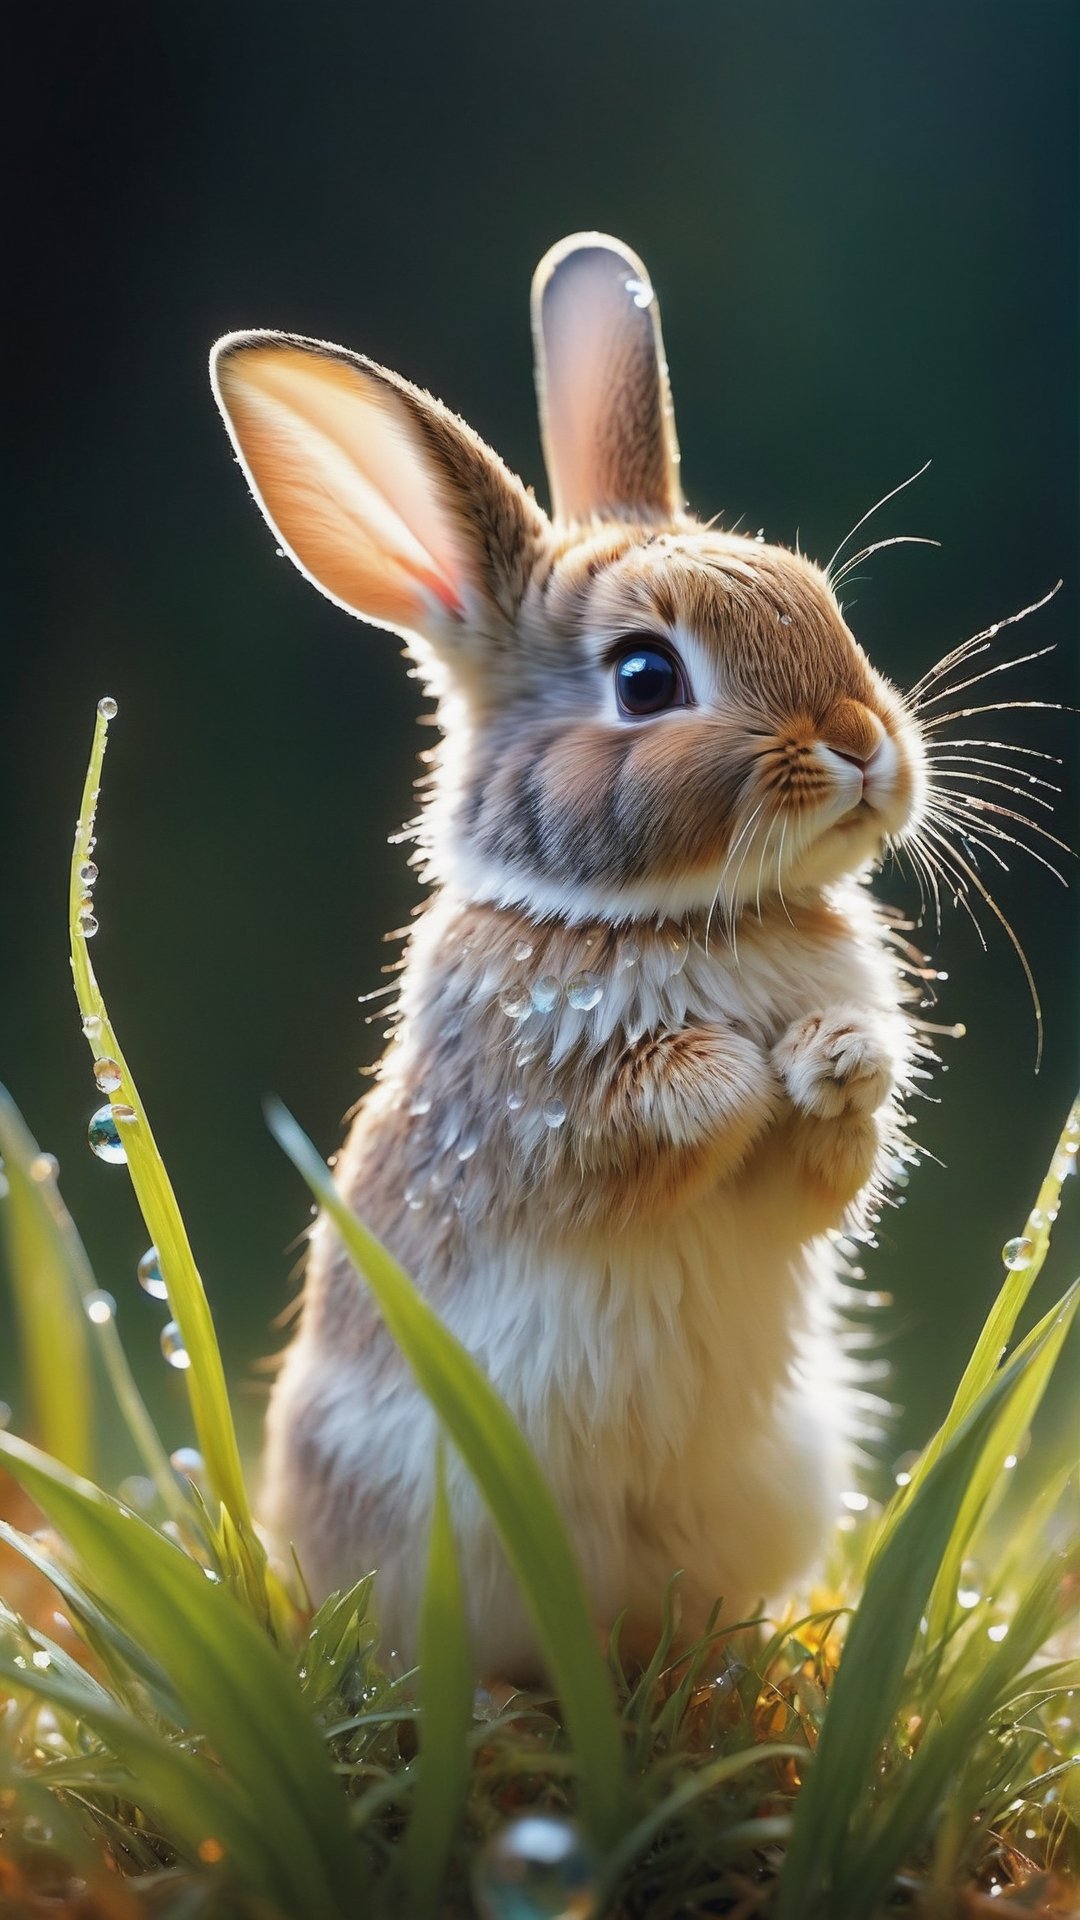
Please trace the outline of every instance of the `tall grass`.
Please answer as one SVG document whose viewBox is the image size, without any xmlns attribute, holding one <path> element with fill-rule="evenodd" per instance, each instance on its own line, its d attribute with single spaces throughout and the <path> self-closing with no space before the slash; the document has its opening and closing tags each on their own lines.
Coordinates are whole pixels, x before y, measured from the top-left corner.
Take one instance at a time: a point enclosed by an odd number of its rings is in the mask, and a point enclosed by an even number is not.
<svg viewBox="0 0 1080 1920">
<path fill-rule="evenodd" d="M 1049 1911 L 1080 1864 L 1080 1722 L 1076 1710 L 1080 1559 L 1073 1464 L 1028 1457 L 1024 1516 L 1007 1549 L 998 1507 L 1078 1307 L 1074 1286 L 1003 1356 L 1045 1257 L 1064 1182 L 1076 1164 L 1080 1110 L 1075 1108 L 944 1423 L 886 1507 L 837 1539 L 831 1583 L 767 1621 L 675 1651 L 673 1582 L 665 1636 L 645 1672 L 624 1671 L 617 1630 L 605 1655 L 590 1624 L 580 1572 L 541 1472 L 500 1398 L 387 1253 L 342 1203 L 319 1156 L 282 1108 L 270 1113 L 273 1132 L 334 1224 L 441 1421 L 432 1537 L 416 1547 L 422 1592 L 419 1672 L 402 1675 L 381 1657 L 369 1577 L 310 1614 L 298 1579 L 270 1567 L 252 1517 L 213 1320 L 168 1176 L 88 957 L 86 881 L 109 714 L 99 711 L 72 866 L 71 945 L 79 1008 L 190 1363 L 184 1373 L 203 1471 L 175 1471 L 154 1429 L 48 1162 L 5 1096 L 0 1102 L 8 1252 L 28 1381 L 30 1438 L 0 1432 L 0 1460 L 45 1527 L 27 1533 L 29 1508 L 0 1523 L 0 1681 L 9 1696 L 0 1734 L 0 1910 L 69 1912 L 276 1915 L 444 1914 L 558 1912 L 550 1888 L 529 1907 L 529 1877 L 503 1906 L 490 1841 L 522 1809 L 577 1828 L 589 1889 L 572 1894 L 576 1914 L 770 1913 L 778 1920 L 858 1920 L 904 1903 L 940 1917 L 995 1893 Z M 474 1698 L 443 1461 L 456 1448 L 486 1501 L 547 1654 L 553 1697 Z M 95 1483 L 91 1439 L 97 1380 L 146 1478 L 141 1512 Z M 997 1570 L 973 1586 L 972 1561 Z"/>
</svg>

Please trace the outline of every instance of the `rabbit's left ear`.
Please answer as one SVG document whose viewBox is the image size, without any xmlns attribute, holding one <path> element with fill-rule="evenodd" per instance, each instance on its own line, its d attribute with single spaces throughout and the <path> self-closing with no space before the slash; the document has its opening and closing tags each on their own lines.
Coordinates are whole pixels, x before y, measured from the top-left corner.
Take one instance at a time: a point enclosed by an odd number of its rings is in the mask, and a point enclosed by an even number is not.
<svg viewBox="0 0 1080 1920">
<path fill-rule="evenodd" d="M 477 656 L 513 619 L 549 523 L 515 476 L 462 420 L 399 376 L 339 347 L 295 336 L 252 331 L 227 336 L 215 347 L 211 363 L 213 389 L 255 497 L 279 540 L 313 584 L 347 610 L 373 622 L 427 638 L 449 660 Z"/>
<path fill-rule="evenodd" d="M 540 262 L 532 285 L 532 318 L 542 436 L 555 516 L 564 521 L 582 521 L 598 515 L 667 522 L 683 511 L 678 448 L 657 301 L 643 262 L 623 243 L 600 233 L 581 233 L 557 243 Z"/>
</svg>

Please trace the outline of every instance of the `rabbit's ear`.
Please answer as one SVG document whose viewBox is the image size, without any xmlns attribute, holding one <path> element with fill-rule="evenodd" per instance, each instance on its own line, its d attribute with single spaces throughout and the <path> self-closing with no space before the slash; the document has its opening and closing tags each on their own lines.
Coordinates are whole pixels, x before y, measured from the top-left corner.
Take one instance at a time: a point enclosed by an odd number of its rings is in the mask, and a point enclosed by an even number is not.
<svg viewBox="0 0 1080 1920">
<path fill-rule="evenodd" d="M 642 261 L 621 242 L 596 232 L 569 236 L 550 250 L 538 265 L 532 287 L 532 318 L 542 436 L 554 511 L 559 520 L 576 521 L 600 514 L 669 520 L 682 510 L 678 448 L 657 301 Z"/>
<path fill-rule="evenodd" d="M 251 489 L 277 537 L 305 575 L 340 606 L 366 619 L 446 644 L 492 625 L 493 613 L 512 620 L 548 522 L 522 486 L 472 430 L 440 404 L 391 372 L 333 345 L 278 333 L 257 331 L 227 335 L 210 358 L 213 389 Z"/>
</svg>

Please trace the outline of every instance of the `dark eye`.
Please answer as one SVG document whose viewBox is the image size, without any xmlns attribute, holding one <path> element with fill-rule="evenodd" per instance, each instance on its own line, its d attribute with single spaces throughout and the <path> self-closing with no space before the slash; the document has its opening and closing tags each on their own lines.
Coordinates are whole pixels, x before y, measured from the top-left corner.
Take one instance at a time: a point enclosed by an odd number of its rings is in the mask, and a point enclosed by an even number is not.
<svg viewBox="0 0 1080 1920">
<path fill-rule="evenodd" d="M 625 649 L 615 663 L 615 688 L 620 712 L 635 717 L 651 715 L 670 708 L 686 704 L 686 691 L 679 665 L 668 651 L 655 643 L 647 642 Z"/>
</svg>

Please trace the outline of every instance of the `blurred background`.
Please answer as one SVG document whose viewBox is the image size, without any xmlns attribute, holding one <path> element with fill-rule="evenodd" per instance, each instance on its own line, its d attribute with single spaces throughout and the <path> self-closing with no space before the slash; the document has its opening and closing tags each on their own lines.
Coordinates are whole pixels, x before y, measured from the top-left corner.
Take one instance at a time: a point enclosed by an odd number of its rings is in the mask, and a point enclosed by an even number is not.
<svg viewBox="0 0 1080 1920">
<path fill-rule="evenodd" d="M 411 813 L 419 702 L 393 639 L 345 618 L 281 561 L 232 461 L 204 371 L 210 341 L 235 326 L 279 326 L 349 343 L 429 387 L 466 416 L 543 495 L 526 303 L 533 264 L 562 232 L 594 225 L 625 237 L 645 256 L 661 298 L 690 505 L 826 558 L 859 515 L 931 457 L 929 473 L 872 521 L 867 538 L 912 532 L 944 543 L 877 554 L 844 597 L 848 615 L 877 665 L 905 685 L 964 637 L 1065 583 L 1052 605 L 1015 631 L 1014 654 L 1056 642 L 1058 652 L 968 697 L 1077 700 L 1076 7 L 1068 0 L 735 6 L 730 0 L 553 0 L 527 11 L 493 0 L 378 8 L 310 0 L 302 8 L 181 5 L 41 9 L 12 91 L 19 184 L 9 189 L 6 393 L 13 442 L 4 688 L 0 1073 L 61 1169 L 61 1182 L 171 1445 L 189 1438 L 182 1382 L 159 1358 L 160 1309 L 138 1291 L 134 1268 L 145 1242 L 125 1173 L 93 1159 L 84 1133 L 96 1096 L 71 991 L 66 944 L 67 861 L 97 697 L 117 698 L 98 833 L 100 931 L 92 955 L 184 1208 L 253 1445 L 263 1391 L 253 1363 L 275 1345 L 307 1199 L 264 1128 L 261 1099 L 277 1092 L 328 1153 L 381 1037 L 356 997 L 379 984 L 384 932 L 404 925 L 419 896 L 391 833 Z M 929 1157 L 868 1260 L 870 1283 L 895 1295 L 885 1334 L 899 1414 L 889 1451 L 918 1443 L 939 1416 L 1000 1278 L 1000 1244 L 1021 1227 L 1072 1092 L 1077 1066 L 1077 896 L 1021 855 L 987 876 L 1024 941 L 1046 1013 L 1043 1071 L 1024 975 L 1000 928 L 984 910 L 987 952 L 960 911 L 921 935 L 948 976 L 939 1018 L 968 1024 L 917 1119 Z M 1076 722 L 1041 711 L 986 716 L 971 726 L 1069 758 Z M 1072 1195 L 1040 1302 L 1076 1270 L 1080 1194 Z M 0 1307 L 0 1398 L 19 1400 L 7 1300 Z M 1074 785 L 1052 825 L 1075 844 Z M 911 887 L 891 873 L 887 895 L 913 908 Z"/>
</svg>

